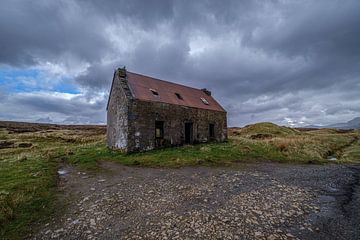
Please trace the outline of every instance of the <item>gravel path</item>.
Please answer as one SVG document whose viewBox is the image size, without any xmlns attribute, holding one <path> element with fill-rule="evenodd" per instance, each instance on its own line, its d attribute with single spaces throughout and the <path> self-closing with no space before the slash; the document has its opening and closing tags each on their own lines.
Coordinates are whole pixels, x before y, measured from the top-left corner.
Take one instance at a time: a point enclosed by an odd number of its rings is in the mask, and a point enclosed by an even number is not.
<svg viewBox="0 0 360 240">
<path fill-rule="evenodd" d="M 331 239 L 359 239 L 360 233 L 358 226 L 360 213 L 357 207 L 360 201 L 359 176 L 360 169 L 354 166 L 328 165 L 324 166 L 306 165 L 292 165 L 268 163 L 248 164 L 239 164 L 226 168 L 190 167 L 174 169 L 132 168 L 104 161 L 101 166 L 109 171 L 95 175 L 77 171 L 70 167 L 63 168 L 67 173 L 61 176 L 60 187 L 61 194 L 68 202 L 68 207 L 45 225 L 30 239 Z"/>
</svg>

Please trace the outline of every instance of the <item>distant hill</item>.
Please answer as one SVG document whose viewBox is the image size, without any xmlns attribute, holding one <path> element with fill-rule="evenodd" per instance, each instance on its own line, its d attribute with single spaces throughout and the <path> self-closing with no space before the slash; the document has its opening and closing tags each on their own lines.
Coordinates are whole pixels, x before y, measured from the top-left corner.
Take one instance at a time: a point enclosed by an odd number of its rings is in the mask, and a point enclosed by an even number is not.
<svg viewBox="0 0 360 240">
<path fill-rule="evenodd" d="M 38 123 L 52 123 L 53 121 L 50 117 L 46 117 L 44 118 L 40 118 L 35 121 Z"/>
<path fill-rule="evenodd" d="M 313 125 L 305 126 L 305 128 L 328 128 L 345 129 L 360 129 L 360 117 L 357 117 L 345 123 L 337 123 L 323 126 Z"/>
<path fill-rule="evenodd" d="M 36 132 L 38 131 L 57 130 L 89 130 L 98 129 L 101 134 L 102 132 L 102 134 L 106 132 L 106 125 L 64 125 L 49 123 L 33 123 L 25 122 L 5 121 L 0 121 L 0 129 L 3 128 L 12 133 Z"/>
</svg>

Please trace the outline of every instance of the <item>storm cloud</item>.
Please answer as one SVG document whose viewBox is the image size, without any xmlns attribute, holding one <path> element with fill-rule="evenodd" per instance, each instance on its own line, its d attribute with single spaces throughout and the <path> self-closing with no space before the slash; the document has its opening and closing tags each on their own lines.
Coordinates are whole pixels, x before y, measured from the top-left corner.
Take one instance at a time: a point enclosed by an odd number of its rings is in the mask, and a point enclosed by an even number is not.
<svg viewBox="0 0 360 240">
<path fill-rule="evenodd" d="M 299 126 L 310 124 L 327 124 L 347 121 L 360 115 L 360 17 L 360 1 L 355 1 L 230 1 L 105 1 L 18 1 L 3 1 L 0 10 L 0 119 L 34 121 L 38 119 L 50 119 L 55 122 L 80 123 L 105 123 L 106 103 L 114 69 L 125 65 L 132 71 L 200 88 L 207 87 L 228 112 L 230 126 L 238 126 L 261 121 L 270 121 L 280 124 Z M 26 74 L 34 70 L 37 74 Z"/>
</svg>

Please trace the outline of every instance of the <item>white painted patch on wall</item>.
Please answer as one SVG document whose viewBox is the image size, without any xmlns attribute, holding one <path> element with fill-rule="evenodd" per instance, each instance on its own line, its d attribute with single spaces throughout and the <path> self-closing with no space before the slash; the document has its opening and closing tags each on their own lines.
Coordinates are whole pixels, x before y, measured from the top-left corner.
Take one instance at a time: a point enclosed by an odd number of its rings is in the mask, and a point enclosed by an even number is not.
<svg viewBox="0 0 360 240">
<path fill-rule="evenodd" d="M 152 150 L 155 148 L 152 146 L 147 146 L 146 149 L 147 151 Z"/>
<path fill-rule="evenodd" d="M 116 143 L 116 148 L 123 149 L 126 147 L 126 142 L 122 139 L 118 139 L 118 141 Z"/>
<path fill-rule="evenodd" d="M 126 135 L 121 131 L 119 131 L 119 133 L 117 137 L 117 140 L 115 146 L 117 148 L 123 149 L 126 148 L 127 144 Z"/>
</svg>

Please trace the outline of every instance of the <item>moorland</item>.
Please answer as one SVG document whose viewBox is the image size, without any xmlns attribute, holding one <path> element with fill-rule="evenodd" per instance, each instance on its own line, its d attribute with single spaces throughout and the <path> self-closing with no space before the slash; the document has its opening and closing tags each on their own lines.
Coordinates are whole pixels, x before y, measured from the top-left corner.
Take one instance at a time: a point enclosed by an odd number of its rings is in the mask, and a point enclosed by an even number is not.
<svg viewBox="0 0 360 240">
<path fill-rule="evenodd" d="M 235 163 L 251 163 L 274 162 L 296 164 L 351 164 L 360 162 L 360 130 L 312 129 L 297 129 L 280 126 L 270 123 L 260 123 L 246 126 L 242 128 L 228 128 L 229 141 L 222 143 L 196 144 L 137 153 L 128 154 L 108 149 L 105 144 L 106 126 L 70 125 L 42 124 L 10 122 L 0 122 L 0 237 L 12 239 L 21 238 L 31 231 L 31 224 L 46 221 L 59 206 L 55 206 L 57 196 L 58 172 L 59 167 L 65 164 L 81 170 L 92 172 L 102 171 L 101 162 L 105 161 L 118 163 L 128 166 L 166 168 L 176 168 L 190 166 L 230 166 Z"/>
</svg>

